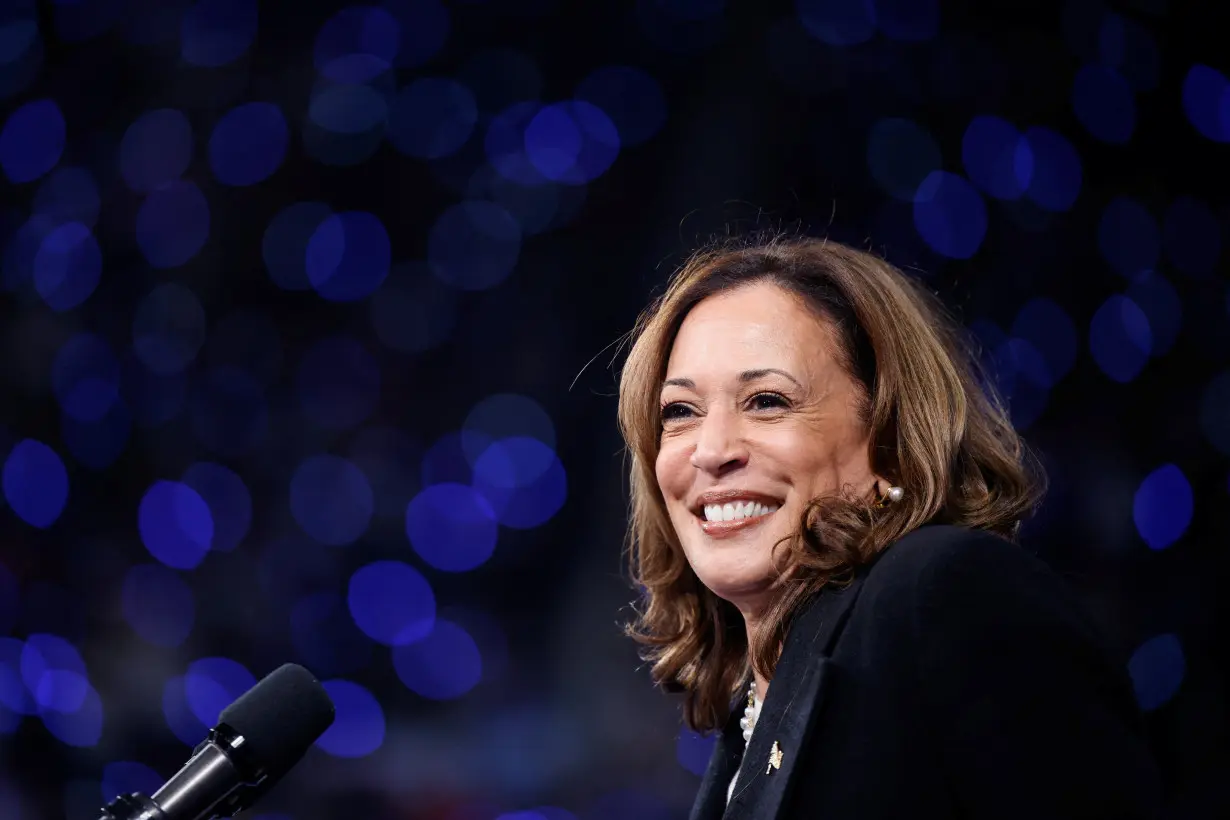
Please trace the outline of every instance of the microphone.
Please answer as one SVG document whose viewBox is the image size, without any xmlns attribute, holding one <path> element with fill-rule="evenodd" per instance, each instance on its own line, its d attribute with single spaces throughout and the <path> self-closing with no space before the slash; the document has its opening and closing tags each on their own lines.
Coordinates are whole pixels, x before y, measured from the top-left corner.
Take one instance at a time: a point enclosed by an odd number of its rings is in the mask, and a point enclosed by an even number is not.
<svg viewBox="0 0 1230 820">
<path fill-rule="evenodd" d="M 207 820 L 231 816 L 251 806 L 286 774 L 335 720 L 335 708 L 326 691 L 308 670 L 299 665 L 286 664 L 272 672 L 220 713 L 219 723 L 196 748 L 188 762 L 151 797 L 136 793 L 118 797 L 102 809 L 100 820 Z"/>
</svg>

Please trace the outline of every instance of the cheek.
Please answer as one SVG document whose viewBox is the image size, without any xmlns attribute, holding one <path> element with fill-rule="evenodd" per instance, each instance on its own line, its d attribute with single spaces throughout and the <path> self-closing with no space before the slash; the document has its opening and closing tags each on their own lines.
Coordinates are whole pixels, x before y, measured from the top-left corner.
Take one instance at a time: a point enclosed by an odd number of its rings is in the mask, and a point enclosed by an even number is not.
<svg viewBox="0 0 1230 820">
<path fill-rule="evenodd" d="M 677 499 L 685 495 L 690 484 L 690 475 L 691 467 L 685 448 L 678 443 L 664 442 L 658 454 L 655 464 L 655 473 L 660 488 L 667 501 Z"/>
</svg>

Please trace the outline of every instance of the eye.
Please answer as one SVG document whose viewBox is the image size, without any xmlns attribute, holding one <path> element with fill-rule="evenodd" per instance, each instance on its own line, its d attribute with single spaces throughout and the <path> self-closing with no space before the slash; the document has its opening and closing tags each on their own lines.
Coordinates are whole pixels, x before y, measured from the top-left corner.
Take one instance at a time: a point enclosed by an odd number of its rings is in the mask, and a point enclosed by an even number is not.
<svg viewBox="0 0 1230 820">
<path fill-rule="evenodd" d="M 673 402 L 662 407 L 661 412 L 661 417 L 663 421 L 675 420 L 689 417 L 692 413 L 691 409 L 685 404 L 681 402 Z"/>
<path fill-rule="evenodd" d="M 770 392 L 763 392 L 757 394 L 750 399 L 750 406 L 755 410 L 767 410 L 784 408 L 788 406 L 788 401 L 781 394 Z"/>
</svg>

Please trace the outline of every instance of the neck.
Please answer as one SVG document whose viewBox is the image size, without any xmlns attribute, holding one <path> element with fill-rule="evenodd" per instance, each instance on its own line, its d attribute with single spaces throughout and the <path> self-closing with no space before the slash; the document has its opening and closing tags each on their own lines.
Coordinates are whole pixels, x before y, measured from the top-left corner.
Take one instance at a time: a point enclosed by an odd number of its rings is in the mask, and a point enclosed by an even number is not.
<svg viewBox="0 0 1230 820">
<path fill-rule="evenodd" d="M 752 637 L 756 635 L 761 623 L 759 615 L 759 611 L 749 610 L 742 611 L 745 622 L 745 630 L 749 647 L 749 662 Z M 753 664 L 753 675 L 755 684 L 756 696 L 762 701 L 766 698 L 769 685 L 769 681 L 761 672 L 757 671 Z"/>
</svg>

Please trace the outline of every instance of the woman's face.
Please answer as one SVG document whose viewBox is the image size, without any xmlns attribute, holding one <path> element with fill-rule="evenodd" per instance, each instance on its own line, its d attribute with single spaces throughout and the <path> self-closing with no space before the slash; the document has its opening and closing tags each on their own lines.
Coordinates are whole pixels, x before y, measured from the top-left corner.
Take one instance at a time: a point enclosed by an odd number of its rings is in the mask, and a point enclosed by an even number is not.
<svg viewBox="0 0 1230 820">
<path fill-rule="evenodd" d="M 839 490 L 869 495 L 875 485 L 869 462 L 869 433 L 858 412 L 862 389 L 843 369 L 833 330 L 794 295 L 769 283 L 755 283 L 706 298 L 686 316 L 671 350 L 661 397 L 663 428 L 655 472 L 673 525 L 690 565 L 703 584 L 747 614 L 765 605 L 765 594 L 776 575 L 770 556 L 775 544 L 798 531 L 808 501 Z"/>
</svg>

